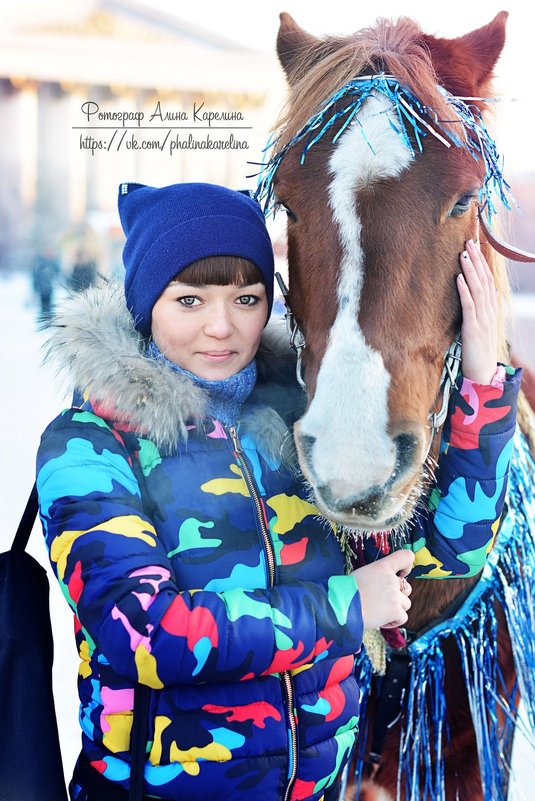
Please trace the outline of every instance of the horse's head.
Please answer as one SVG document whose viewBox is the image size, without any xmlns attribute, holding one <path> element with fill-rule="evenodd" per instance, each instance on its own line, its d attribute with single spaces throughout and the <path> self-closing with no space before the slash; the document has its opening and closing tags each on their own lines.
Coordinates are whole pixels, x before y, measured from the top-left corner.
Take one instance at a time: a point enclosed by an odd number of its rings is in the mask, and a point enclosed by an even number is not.
<svg viewBox="0 0 535 801">
<path fill-rule="evenodd" d="M 478 236 L 477 202 L 486 191 L 493 172 L 491 139 L 482 144 L 477 118 L 487 96 L 492 70 L 504 44 L 506 15 L 503 11 L 489 25 L 452 41 L 425 35 L 412 20 L 379 21 L 378 26 L 347 37 L 316 39 L 300 29 L 289 15 L 282 13 L 277 50 L 290 85 L 289 102 L 271 163 L 271 185 L 277 202 L 287 208 L 290 275 L 289 304 L 305 336 L 304 368 L 309 406 L 294 430 L 301 464 L 323 514 L 353 528 L 380 530 L 405 522 L 414 507 L 430 436 L 429 414 L 435 407 L 445 353 L 460 328 L 460 308 L 455 279 L 466 240 Z M 475 111 L 476 125 L 470 129 L 468 105 Z M 394 77 L 377 82 L 379 73 Z"/>
</svg>

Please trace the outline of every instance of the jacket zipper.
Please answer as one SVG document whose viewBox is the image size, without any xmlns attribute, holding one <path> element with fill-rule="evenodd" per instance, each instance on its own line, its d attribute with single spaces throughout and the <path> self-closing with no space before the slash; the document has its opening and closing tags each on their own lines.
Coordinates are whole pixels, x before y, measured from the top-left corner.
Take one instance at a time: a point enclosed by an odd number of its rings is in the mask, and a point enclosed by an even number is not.
<svg viewBox="0 0 535 801">
<path fill-rule="evenodd" d="M 275 569 L 275 558 L 272 544 L 259 496 L 253 476 L 250 471 L 235 426 L 231 426 L 227 429 L 231 438 L 232 444 L 239 459 L 245 481 L 255 505 L 261 530 L 268 571 L 268 579 L 269 587 L 274 587 Z M 284 801 L 289 801 L 297 772 L 297 725 L 294 710 L 294 692 L 290 671 L 283 671 L 280 675 L 288 712 L 290 735 L 290 747 L 291 769 L 285 794 Z"/>
<path fill-rule="evenodd" d="M 286 698 L 288 706 L 288 716 L 290 728 L 290 748 L 292 760 L 291 769 L 285 794 L 284 801 L 289 801 L 297 772 L 297 756 L 298 752 L 297 745 L 297 725 L 294 710 L 294 693 L 290 671 L 284 671 L 281 674 L 286 693 Z"/>
<path fill-rule="evenodd" d="M 236 427 L 233 426 L 228 429 L 235 450 L 240 459 L 240 464 L 245 481 L 255 505 L 261 529 L 268 570 L 268 582 L 270 587 L 274 586 L 275 568 L 275 559 L 271 542 L 258 492 L 255 483 L 245 459 L 245 455 L 238 437 Z"/>
</svg>

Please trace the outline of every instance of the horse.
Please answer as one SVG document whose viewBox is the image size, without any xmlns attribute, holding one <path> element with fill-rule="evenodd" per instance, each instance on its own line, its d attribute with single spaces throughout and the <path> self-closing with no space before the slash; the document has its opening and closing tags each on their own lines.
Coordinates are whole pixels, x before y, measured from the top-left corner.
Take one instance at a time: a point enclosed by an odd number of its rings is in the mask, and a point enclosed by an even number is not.
<svg viewBox="0 0 535 801">
<path fill-rule="evenodd" d="M 469 237 L 479 241 L 495 277 L 503 313 L 509 291 L 505 265 L 491 230 L 492 189 L 507 206 L 507 189 L 495 147 L 483 122 L 489 106 L 493 70 L 504 45 L 507 13 L 502 11 L 487 25 L 450 41 L 426 34 L 411 19 L 385 20 L 348 36 L 315 37 L 301 29 L 289 14 L 281 13 L 276 51 L 289 83 L 289 96 L 260 175 L 257 197 L 286 210 L 289 278 L 288 305 L 292 336 L 298 352 L 298 376 L 307 393 L 307 407 L 293 428 L 300 464 L 322 514 L 352 538 L 403 533 L 433 477 L 441 417 L 432 414 L 447 398 L 448 371 L 458 358 L 452 350 L 462 319 L 455 283 L 459 255 Z M 364 693 L 372 692 L 361 727 L 355 783 L 349 780 L 345 797 L 368 801 L 441 799 L 467 801 L 506 799 L 510 744 L 520 690 L 530 695 L 532 663 L 521 665 L 529 648 L 509 637 L 516 624 L 506 596 L 514 583 L 525 611 L 534 598 L 520 562 L 535 564 L 532 523 L 526 510 L 533 465 L 527 443 L 530 411 L 524 402 L 519 413 L 518 478 L 509 511 L 509 533 L 523 529 L 501 552 L 522 551 L 508 573 L 496 556 L 497 573 L 472 578 L 414 582 L 408 627 L 421 635 L 412 648 L 401 649 L 405 667 L 388 685 L 400 706 L 385 712 L 364 654 L 360 667 Z M 500 323 L 501 361 L 509 361 L 502 313 Z M 375 735 L 381 753 L 368 760 Z M 478 656 L 488 648 L 490 667 Z M 445 371 L 445 354 L 454 355 Z"/>
</svg>

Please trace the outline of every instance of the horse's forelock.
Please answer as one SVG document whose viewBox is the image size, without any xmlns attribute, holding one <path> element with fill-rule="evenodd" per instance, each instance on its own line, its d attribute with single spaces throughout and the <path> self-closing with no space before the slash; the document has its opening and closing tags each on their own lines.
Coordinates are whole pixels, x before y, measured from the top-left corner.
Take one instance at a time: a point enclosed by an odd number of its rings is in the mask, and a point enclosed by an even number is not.
<svg viewBox="0 0 535 801">
<path fill-rule="evenodd" d="M 437 86 L 439 82 L 424 35 L 416 22 L 409 18 L 403 17 L 396 21 L 379 19 L 374 27 L 369 27 L 348 36 L 330 36 L 301 46 L 294 58 L 288 102 L 277 122 L 277 128 L 283 132 L 275 150 L 281 150 L 305 125 L 310 116 L 318 110 L 324 101 L 352 80 L 363 73 L 384 71 L 394 76 L 415 93 L 423 104 L 432 107 L 439 118 L 451 120 L 451 109 Z M 456 126 L 456 133 L 462 136 L 461 126 Z"/>
</svg>

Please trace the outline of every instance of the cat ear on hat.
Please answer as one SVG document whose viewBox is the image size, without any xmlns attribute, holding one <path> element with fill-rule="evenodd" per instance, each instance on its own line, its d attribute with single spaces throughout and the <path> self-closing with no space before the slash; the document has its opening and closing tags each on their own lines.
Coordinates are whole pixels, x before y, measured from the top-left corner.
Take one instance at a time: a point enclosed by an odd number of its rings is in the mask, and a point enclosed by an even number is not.
<svg viewBox="0 0 535 801">
<path fill-rule="evenodd" d="M 134 182 L 124 182 L 119 185 L 119 197 L 122 197 L 128 194 L 130 194 L 136 190 L 141 188 L 145 188 L 146 185 Z"/>
<path fill-rule="evenodd" d="M 125 233 L 127 236 L 129 230 L 128 209 L 131 204 L 129 203 L 128 198 L 137 190 L 146 188 L 146 186 L 142 184 L 133 182 L 124 182 L 119 185 L 118 196 L 118 208 L 122 226 Z"/>
</svg>

